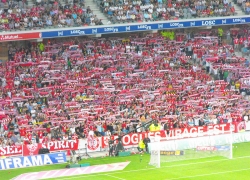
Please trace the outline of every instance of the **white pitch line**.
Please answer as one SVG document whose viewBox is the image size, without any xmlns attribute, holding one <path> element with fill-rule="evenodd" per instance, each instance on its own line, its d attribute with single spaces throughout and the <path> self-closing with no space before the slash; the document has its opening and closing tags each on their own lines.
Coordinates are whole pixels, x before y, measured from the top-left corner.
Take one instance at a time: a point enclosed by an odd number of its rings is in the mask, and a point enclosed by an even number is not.
<svg viewBox="0 0 250 180">
<path fill-rule="evenodd" d="M 64 177 L 66 178 L 60 177 L 60 180 L 69 180 L 78 178 L 83 177 L 85 178 L 86 177 L 98 176 L 103 175 L 116 174 L 130 172 L 135 172 L 149 170 L 158 169 L 160 168 L 148 168 L 144 169 L 141 169 L 125 171 L 116 171 L 105 174 L 86 174 L 73 177 Z M 239 157 L 231 159 L 225 159 L 215 160 L 199 162 L 183 164 L 180 164 L 168 166 L 161 166 L 161 168 L 169 168 L 173 167 L 186 166 L 200 164 L 216 162 L 221 161 L 227 161 L 231 160 L 231 161 L 244 158 L 250 158 L 250 156 L 241 156 L 243 157 Z"/>
<path fill-rule="evenodd" d="M 114 176 L 107 174 L 103 174 L 103 175 L 111 177 L 116 179 L 123 180 L 127 180 L 125 179 L 124 179 Z"/>
<path fill-rule="evenodd" d="M 201 177 L 214 175 L 223 174 L 237 172 L 245 171 L 250 170 L 250 168 L 244 168 L 246 169 L 242 169 L 227 171 L 217 172 L 213 173 L 203 174 L 191 176 L 186 176 L 177 178 L 165 179 L 168 180 L 177 180 L 181 179 L 192 178 Z"/>
</svg>

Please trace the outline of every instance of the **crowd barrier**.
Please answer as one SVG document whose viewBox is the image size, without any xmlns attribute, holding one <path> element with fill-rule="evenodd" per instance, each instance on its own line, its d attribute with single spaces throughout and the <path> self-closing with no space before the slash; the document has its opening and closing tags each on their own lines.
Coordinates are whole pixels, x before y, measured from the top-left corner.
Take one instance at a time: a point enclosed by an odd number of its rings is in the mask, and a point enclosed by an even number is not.
<svg viewBox="0 0 250 180">
<path fill-rule="evenodd" d="M 92 35 L 103 34 L 111 34 L 116 33 L 133 32 L 144 31 L 157 30 L 183 28 L 201 27 L 210 26 L 234 25 L 241 24 L 245 24 L 250 23 L 250 16 L 235 16 L 233 17 L 220 17 L 211 19 L 211 18 L 202 19 L 188 20 L 181 20 L 175 21 L 177 20 L 169 21 L 160 21 L 148 23 L 148 22 L 138 24 L 134 24 L 112 25 L 108 25 L 89 27 L 63 28 L 57 29 L 57 28 L 46 30 L 32 30 L 32 32 L 22 31 L 18 32 L 0 32 L 0 42 L 18 40 L 42 39 L 47 38 L 67 37 L 72 36 Z"/>
<path fill-rule="evenodd" d="M 52 141 L 48 143 L 43 143 L 23 145 L 0 147 L 0 156 L 25 156 L 38 155 L 39 149 L 44 148 L 48 149 L 51 152 L 55 152 L 71 150 L 79 150 L 79 152 L 85 152 L 87 149 L 87 152 L 97 152 L 102 151 L 108 148 L 110 137 L 104 136 L 102 137 L 88 138 L 84 139 L 63 141 Z M 223 134 L 230 131 L 230 122 L 226 124 L 213 125 L 201 127 L 194 127 L 178 129 L 173 130 L 172 135 L 171 133 L 167 134 L 166 131 L 150 132 L 135 133 L 131 133 L 126 135 L 122 137 L 122 142 L 125 148 L 129 148 L 136 147 L 141 139 L 144 139 L 147 135 L 151 140 L 158 136 L 162 138 L 178 138 L 178 139 L 182 138 L 197 137 L 209 135 L 210 136 L 214 135 Z M 250 122 L 245 122 L 243 121 L 239 123 L 234 123 L 231 127 L 233 129 L 234 135 L 238 142 L 243 142 L 242 139 L 250 140 L 250 136 L 249 135 L 241 137 L 240 133 L 250 130 Z M 116 134 L 111 137 L 112 140 L 116 140 L 118 137 Z"/>
</svg>

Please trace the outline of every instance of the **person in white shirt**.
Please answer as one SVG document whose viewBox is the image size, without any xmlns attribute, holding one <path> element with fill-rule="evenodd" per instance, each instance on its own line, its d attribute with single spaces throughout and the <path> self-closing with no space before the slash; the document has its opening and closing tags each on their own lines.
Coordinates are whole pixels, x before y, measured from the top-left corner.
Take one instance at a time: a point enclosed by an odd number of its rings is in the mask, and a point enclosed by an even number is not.
<svg viewBox="0 0 250 180">
<path fill-rule="evenodd" d="M 109 131 L 110 130 L 106 131 L 106 136 L 110 137 L 111 136 L 111 132 Z"/>
<path fill-rule="evenodd" d="M 153 9 L 151 7 L 148 9 L 148 13 L 152 14 L 153 13 Z"/>
<path fill-rule="evenodd" d="M 127 20 L 127 18 L 125 14 L 121 17 L 121 18 L 123 22 Z"/>
<path fill-rule="evenodd" d="M 8 9 L 8 13 L 11 14 L 12 14 L 13 10 L 12 12 L 12 9 Z"/>
<path fill-rule="evenodd" d="M 33 16 L 32 18 L 34 22 L 37 22 L 38 21 L 38 17 L 37 16 Z"/>
<path fill-rule="evenodd" d="M 138 133 L 142 132 L 141 125 L 141 123 L 138 123 L 136 127 L 136 132 Z"/>
</svg>

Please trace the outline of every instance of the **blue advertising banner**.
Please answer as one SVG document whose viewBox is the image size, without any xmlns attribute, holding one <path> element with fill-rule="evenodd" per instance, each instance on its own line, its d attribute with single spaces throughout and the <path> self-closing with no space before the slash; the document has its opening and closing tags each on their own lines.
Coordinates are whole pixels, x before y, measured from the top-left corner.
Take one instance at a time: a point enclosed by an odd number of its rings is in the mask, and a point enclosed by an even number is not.
<svg viewBox="0 0 250 180">
<path fill-rule="evenodd" d="M 170 21 L 163 21 L 148 23 L 133 24 L 117 25 L 110 25 L 109 27 L 102 25 L 104 26 L 96 26 L 93 28 L 86 27 L 78 28 L 65 29 L 65 28 L 60 30 L 60 29 L 49 31 L 43 31 L 41 32 L 42 36 L 42 38 L 52 38 L 59 37 L 78 36 L 86 35 L 105 34 L 114 33 L 133 32 L 140 31 L 157 30 L 166 29 L 185 28 L 196 27 L 209 26 L 230 25 L 241 24 L 245 24 L 250 23 L 250 17 L 246 16 L 247 17 L 235 17 L 219 18 L 209 19 L 191 20 L 193 21 L 188 20 L 184 20 L 178 21 L 180 20 Z"/>
<path fill-rule="evenodd" d="M 216 150 L 219 151 L 229 151 L 230 150 L 230 146 L 215 146 Z"/>
<path fill-rule="evenodd" d="M 10 169 L 28 167 L 39 166 L 43 165 L 52 164 L 62 163 L 66 162 L 66 154 L 64 153 L 54 153 L 50 154 L 47 154 L 32 156 L 17 157 L 1 159 L 0 162 L 0 170 Z"/>
</svg>

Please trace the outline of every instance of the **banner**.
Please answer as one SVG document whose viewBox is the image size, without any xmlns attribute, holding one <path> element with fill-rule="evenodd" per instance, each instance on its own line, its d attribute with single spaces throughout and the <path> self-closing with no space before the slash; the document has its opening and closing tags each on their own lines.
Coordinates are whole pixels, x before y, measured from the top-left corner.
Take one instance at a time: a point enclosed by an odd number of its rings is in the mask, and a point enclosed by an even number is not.
<svg viewBox="0 0 250 180">
<path fill-rule="evenodd" d="M 160 155 L 171 156 L 179 156 L 184 155 L 184 151 L 177 150 L 175 151 L 160 151 Z"/>
<path fill-rule="evenodd" d="M 20 146 L 12 146 L 0 147 L 0 155 L 3 156 L 9 156 L 22 155 L 22 145 L 18 145 Z"/>
<path fill-rule="evenodd" d="M 78 150 L 79 140 L 70 140 L 66 141 L 52 141 L 46 144 L 47 143 L 42 143 L 41 146 L 42 148 L 46 148 L 49 149 L 50 152 L 56 151 L 71 150 Z"/>
<path fill-rule="evenodd" d="M 216 149 L 216 147 L 214 146 L 197 146 L 196 149 L 196 151 L 215 151 Z"/>
<path fill-rule="evenodd" d="M 50 154 L 45 154 L 41 155 L 31 156 L 18 157 L 1 159 L 0 162 L 0 170 L 9 169 L 22 168 L 27 167 L 40 166 L 49 164 L 53 164 L 62 163 L 66 162 L 66 154 L 64 153 L 54 153 Z"/>
<path fill-rule="evenodd" d="M 221 134 L 228 133 L 230 129 L 230 123 L 226 123 L 228 124 L 223 124 L 204 126 L 200 126 L 192 127 L 177 129 L 173 129 L 169 131 L 169 134 L 165 131 L 152 132 L 134 133 L 128 134 L 124 136 L 123 135 L 122 142 L 125 147 L 127 146 L 134 145 L 138 145 L 139 142 L 147 136 L 152 140 L 157 137 L 174 139 L 174 138 L 178 139 L 187 138 L 198 137 L 205 136 L 209 135 L 209 136 Z M 109 137 L 102 137 L 102 148 L 104 148 L 108 146 Z M 118 138 L 118 136 L 111 136 L 111 139 L 114 140 Z"/>
<path fill-rule="evenodd" d="M 241 16 L 237 17 L 227 17 L 209 18 L 190 20 L 182 20 L 162 21 L 147 23 L 140 23 L 140 25 L 136 24 L 137 23 L 131 24 L 107 26 L 96 26 L 91 28 L 87 27 L 79 27 L 67 29 L 55 29 L 51 31 L 45 31 L 41 32 L 42 34 L 42 38 L 54 38 L 58 37 L 81 36 L 85 35 L 108 34 L 118 33 L 131 32 L 143 31 L 158 30 L 169 29 L 184 28 L 210 26 L 232 25 L 241 24 L 245 24 L 250 23 L 250 17 L 248 16 Z"/>
<path fill-rule="evenodd" d="M 79 153 L 86 153 L 86 149 L 87 151 L 88 152 L 97 152 L 101 151 L 101 141 L 102 143 L 101 137 L 91 137 L 93 138 L 79 139 L 79 146 L 78 144 Z"/>
<path fill-rule="evenodd" d="M 27 156 L 38 155 L 39 149 L 41 149 L 42 146 L 41 143 L 36 143 L 38 144 L 31 144 L 23 145 L 23 156 Z"/>
<path fill-rule="evenodd" d="M 1 35 L 0 33 L 0 42 L 9 41 L 23 40 L 36 39 L 42 38 L 41 37 L 41 33 L 39 32 L 35 32 L 31 33 L 20 33 L 16 34 L 18 33 L 12 34 L 5 34 Z"/>
<path fill-rule="evenodd" d="M 86 147 L 87 145 L 87 151 L 90 152 L 100 151 L 101 143 L 100 138 L 96 137 L 92 137 L 94 138 L 87 138 Z"/>
</svg>

